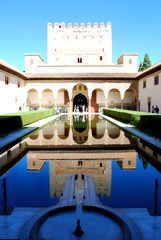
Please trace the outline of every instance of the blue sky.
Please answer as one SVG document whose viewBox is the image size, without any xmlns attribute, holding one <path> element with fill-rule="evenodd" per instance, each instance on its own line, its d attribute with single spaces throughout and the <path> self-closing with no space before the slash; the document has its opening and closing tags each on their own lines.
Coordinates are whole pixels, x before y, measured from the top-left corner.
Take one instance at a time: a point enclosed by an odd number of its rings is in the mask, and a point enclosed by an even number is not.
<svg viewBox="0 0 161 240">
<path fill-rule="evenodd" d="M 83 0 L 79 1 L 69 0 L 70 1 L 62 0 L 61 1 L 55 0 L 6 0 L 0 2 L 0 59 L 6 61 L 21 70 L 24 70 L 24 54 L 27 53 L 35 52 L 39 53 L 46 62 L 47 56 L 47 23 L 50 22 L 63 22 L 62 21 L 75 23 L 88 22 L 106 22 L 110 21 L 112 24 L 113 50 L 113 63 L 116 63 L 118 57 L 123 53 L 138 53 L 139 57 L 138 62 L 142 61 L 145 53 L 148 53 L 153 64 L 154 64 L 161 60 L 161 0 L 136 0 L 132 1 L 126 0 L 101 0 L 97 1 L 93 0 Z"/>
</svg>

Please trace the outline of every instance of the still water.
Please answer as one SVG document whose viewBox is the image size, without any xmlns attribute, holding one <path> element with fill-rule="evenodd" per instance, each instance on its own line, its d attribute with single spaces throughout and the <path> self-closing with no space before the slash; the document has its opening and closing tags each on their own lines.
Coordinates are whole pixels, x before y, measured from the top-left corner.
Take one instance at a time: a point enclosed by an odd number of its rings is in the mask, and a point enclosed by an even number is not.
<svg viewBox="0 0 161 240">
<path fill-rule="evenodd" d="M 148 147 L 138 139 L 129 136 L 115 126 L 98 116 L 87 116 L 79 115 L 77 116 L 64 116 L 47 125 L 39 131 L 34 133 L 26 139 L 27 147 L 27 151 L 19 161 L 1 176 L 0 183 L 1 194 L 2 192 L 2 181 L 5 176 L 7 184 L 7 202 L 8 206 L 17 207 L 44 207 L 56 204 L 63 192 L 65 181 L 68 176 L 72 174 L 86 174 L 92 176 L 95 184 L 96 193 L 102 203 L 114 207 L 153 207 L 154 197 L 154 182 L 157 177 L 161 185 L 161 177 L 160 170 L 161 156 L 152 149 Z M 3 206 L 3 193 L 0 196 L 0 205 Z M 159 189 L 159 203 L 161 207 L 161 189 Z"/>
</svg>

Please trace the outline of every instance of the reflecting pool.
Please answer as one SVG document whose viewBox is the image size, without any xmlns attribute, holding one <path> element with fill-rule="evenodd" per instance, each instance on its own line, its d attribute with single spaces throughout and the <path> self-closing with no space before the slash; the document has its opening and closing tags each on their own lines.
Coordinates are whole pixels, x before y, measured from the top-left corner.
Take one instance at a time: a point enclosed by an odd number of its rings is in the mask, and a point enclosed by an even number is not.
<svg viewBox="0 0 161 240">
<path fill-rule="evenodd" d="M 154 184 L 156 177 L 161 182 L 160 165 L 161 167 L 161 158 L 160 154 L 156 152 L 138 139 L 131 137 L 126 134 L 116 126 L 96 115 L 79 115 L 75 116 L 63 116 L 50 123 L 24 140 L 25 144 L 25 150 L 21 157 L 14 161 L 10 168 L 5 166 L 5 170 L 1 166 L 1 183 L 0 188 L 2 193 L 2 181 L 6 177 L 7 187 L 7 202 L 8 206 L 31 207 L 44 207 L 56 204 L 63 192 L 65 181 L 68 176 L 74 174 L 86 174 L 92 176 L 94 181 L 96 193 L 101 202 L 109 206 L 122 208 L 123 207 L 153 207 L 154 197 Z M 1 193 L 0 205 L 3 206 L 3 195 Z M 161 207 L 161 198 L 159 202 Z"/>
<path fill-rule="evenodd" d="M 65 115 L 52 122 L 41 130 L 37 132 L 33 133 L 31 137 L 27 139 L 28 148 L 57 148 L 61 148 L 65 147 L 71 148 L 75 147 L 82 148 L 83 146 L 93 148 L 99 147 L 104 147 L 108 148 L 113 146 L 117 146 L 130 147 L 130 143 L 129 139 L 125 136 L 124 132 L 119 129 L 118 127 L 103 119 L 97 115 L 79 115 L 69 116 Z"/>
</svg>

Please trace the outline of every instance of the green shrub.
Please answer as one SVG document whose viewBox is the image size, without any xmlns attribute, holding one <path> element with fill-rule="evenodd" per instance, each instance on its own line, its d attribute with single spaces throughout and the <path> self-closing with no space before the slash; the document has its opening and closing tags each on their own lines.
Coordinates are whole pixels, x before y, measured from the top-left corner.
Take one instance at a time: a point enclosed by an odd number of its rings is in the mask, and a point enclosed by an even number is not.
<svg viewBox="0 0 161 240">
<path fill-rule="evenodd" d="M 130 110 L 114 109 L 104 109 L 103 113 L 108 116 L 112 117 L 122 122 L 131 124 L 136 125 L 137 125 L 140 120 L 140 117 L 142 113 L 140 112 Z"/>
<path fill-rule="evenodd" d="M 148 115 L 146 116 L 145 114 L 143 117 L 142 115 L 140 121 L 138 125 L 139 128 L 144 130 L 147 131 L 148 131 L 153 134 L 155 133 L 156 136 L 161 137 L 161 115 L 156 115 L 152 116 Z"/>
<path fill-rule="evenodd" d="M 119 109 L 104 109 L 103 112 L 103 114 L 107 115 L 120 121 L 126 123 L 133 125 L 140 129 L 156 135 L 157 136 L 161 137 L 161 115 L 156 114 L 152 113 L 136 111 Z"/>
<path fill-rule="evenodd" d="M 44 110 L 39 110 L 24 112 L 12 113 L 10 114 L 0 115 L 0 133 L 1 135 L 9 132 L 14 130 L 25 126 L 29 124 L 37 121 L 50 116 L 54 115 L 54 110 L 52 109 L 46 109 Z"/>
</svg>

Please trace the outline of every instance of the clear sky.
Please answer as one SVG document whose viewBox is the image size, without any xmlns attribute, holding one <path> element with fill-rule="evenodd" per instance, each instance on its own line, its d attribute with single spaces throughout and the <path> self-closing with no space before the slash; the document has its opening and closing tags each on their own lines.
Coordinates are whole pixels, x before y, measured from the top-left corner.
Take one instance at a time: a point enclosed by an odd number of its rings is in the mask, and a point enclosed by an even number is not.
<svg viewBox="0 0 161 240">
<path fill-rule="evenodd" d="M 161 0 L 89 0 L 82 0 L 78 1 L 72 0 L 10 0 L 5 0 L 0 2 L 0 59 L 1 59 L 22 70 L 24 69 L 24 53 L 39 53 L 46 62 L 47 56 L 47 22 L 70 22 L 74 23 L 89 22 L 106 22 L 110 21 L 112 24 L 113 50 L 113 63 L 116 63 L 118 57 L 123 53 L 138 53 L 138 62 L 142 61 L 146 52 L 149 54 L 152 64 L 154 64 L 161 60 Z"/>
</svg>

